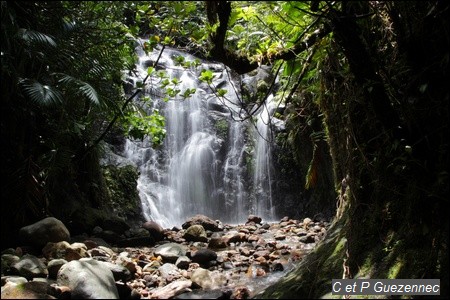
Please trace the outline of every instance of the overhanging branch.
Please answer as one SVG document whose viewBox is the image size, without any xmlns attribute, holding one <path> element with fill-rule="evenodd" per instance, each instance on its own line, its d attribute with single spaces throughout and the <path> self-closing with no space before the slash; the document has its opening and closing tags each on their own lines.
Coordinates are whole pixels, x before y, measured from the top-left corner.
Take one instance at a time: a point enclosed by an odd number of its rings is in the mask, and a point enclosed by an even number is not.
<svg viewBox="0 0 450 300">
<path fill-rule="evenodd" d="M 215 33 L 211 34 L 210 39 L 214 47 L 210 50 L 211 59 L 216 60 L 231 68 L 239 74 L 244 74 L 249 72 L 258 68 L 259 64 L 255 61 L 250 61 L 248 57 L 238 55 L 234 52 L 225 48 L 226 33 L 228 28 L 228 23 L 231 13 L 231 2 L 225 1 L 206 1 L 209 22 L 213 22 L 217 21 L 216 15 L 218 17 L 219 25 Z M 294 48 L 282 51 L 270 57 L 270 61 L 267 57 L 260 63 L 267 64 L 274 60 L 284 60 L 286 61 L 294 59 L 299 54 L 308 49 L 331 32 L 331 28 L 325 24 L 324 26 L 316 30 L 306 39 L 296 44 Z"/>
</svg>

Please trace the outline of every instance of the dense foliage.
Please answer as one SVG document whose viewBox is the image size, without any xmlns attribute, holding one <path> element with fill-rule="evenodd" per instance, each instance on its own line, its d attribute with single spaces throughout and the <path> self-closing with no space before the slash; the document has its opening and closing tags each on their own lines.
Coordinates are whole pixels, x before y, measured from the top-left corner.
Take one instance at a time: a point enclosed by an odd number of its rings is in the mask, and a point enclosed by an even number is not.
<svg viewBox="0 0 450 300">
<path fill-rule="evenodd" d="M 241 75 L 254 70 L 260 65 L 270 65 L 280 87 L 277 96 L 281 113 L 275 116 L 286 120 L 287 134 L 282 144 L 299 160 L 304 137 L 309 136 L 313 145 L 308 171 L 303 175 L 305 189 L 314 189 L 323 170 L 323 152 L 330 150 L 338 202 L 336 220 L 342 217 L 343 230 L 340 237 L 346 241 L 331 267 L 341 267 L 345 257 L 347 276 L 374 276 L 396 278 L 441 278 L 448 281 L 448 140 L 448 111 L 449 93 L 447 85 L 449 54 L 448 2 L 442 1 L 407 2 L 371 1 L 267 1 L 143 2 L 1 2 L 2 115 L 1 122 L 2 156 L 4 160 L 2 190 L 6 199 L 3 209 L 9 216 L 5 222 L 19 225 L 48 213 L 49 202 L 64 201 L 64 195 L 74 190 L 96 206 L 101 200 L 101 173 L 98 166 L 98 146 L 109 130 L 120 124 L 129 135 L 139 138 L 150 135 L 156 143 L 164 139 L 163 118 L 156 112 L 148 117 L 123 93 L 123 71 L 133 69 L 135 37 L 139 35 L 148 38 L 144 45 L 145 52 L 170 46 L 179 48 L 203 58 L 222 62 Z M 276 81 L 270 86 L 266 86 L 258 99 L 242 100 L 243 118 L 249 118 L 264 102 Z M 189 96 L 193 91 L 177 91 L 177 82 L 166 82 L 162 73 L 160 84 L 167 86 L 168 97 Z M 204 69 L 199 79 L 211 84 L 213 74 Z M 311 289 L 306 296 L 321 296 L 320 291 Z M 343 241 L 336 240 L 323 247 L 336 247 Z M 222 90 L 217 90 L 217 97 L 226 97 Z M 448 294 L 448 285 L 442 291 Z"/>
</svg>

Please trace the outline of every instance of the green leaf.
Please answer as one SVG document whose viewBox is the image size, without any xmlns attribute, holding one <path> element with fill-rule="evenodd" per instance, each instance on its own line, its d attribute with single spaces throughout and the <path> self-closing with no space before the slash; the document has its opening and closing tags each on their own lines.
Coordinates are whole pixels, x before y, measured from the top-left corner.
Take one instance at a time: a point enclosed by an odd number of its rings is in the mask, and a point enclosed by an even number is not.
<svg viewBox="0 0 450 300">
<path fill-rule="evenodd" d="M 63 102 L 63 97 L 59 91 L 47 85 L 43 85 L 39 82 L 35 80 L 31 79 L 20 79 L 19 84 L 22 88 L 25 95 L 29 97 L 31 101 L 39 105 L 50 106 L 48 105 L 58 104 Z"/>
<path fill-rule="evenodd" d="M 199 78 L 200 81 L 205 82 L 209 84 L 211 84 L 214 77 L 213 72 L 210 70 L 203 70 Z"/>
<path fill-rule="evenodd" d="M 170 84 L 170 82 L 168 78 L 165 78 L 165 79 L 161 81 L 161 86 L 164 87 L 165 87 Z"/>
<path fill-rule="evenodd" d="M 223 89 L 218 89 L 217 92 L 220 97 L 226 96 L 225 95 L 227 92 L 227 90 Z"/>
<path fill-rule="evenodd" d="M 164 39 L 163 44 L 168 45 L 170 45 L 172 41 L 172 38 L 168 36 L 167 35 Z"/>
<path fill-rule="evenodd" d="M 39 44 L 43 46 L 56 47 L 57 45 L 52 36 L 36 31 L 22 28 L 18 30 L 18 36 L 28 44 L 28 45 L 33 44 Z"/>
<path fill-rule="evenodd" d="M 148 67 L 147 72 L 148 75 L 151 75 L 155 72 L 155 68 L 153 67 Z"/>
<path fill-rule="evenodd" d="M 194 88 L 189 89 L 189 88 L 187 89 L 180 95 L 185 99 L 189 97 L 196 92 L 196 89 Z"/>
<path fill-rule="evenodd" d="M 82 95 L 86 97 L 90 102 L 94 104 L 99 105 L 100 103 L 98 95 L 95 89 L 89 84 L 85 82 L 79 81 L 80 83 L 80 88 L 79 86 Z"/>
</svg>

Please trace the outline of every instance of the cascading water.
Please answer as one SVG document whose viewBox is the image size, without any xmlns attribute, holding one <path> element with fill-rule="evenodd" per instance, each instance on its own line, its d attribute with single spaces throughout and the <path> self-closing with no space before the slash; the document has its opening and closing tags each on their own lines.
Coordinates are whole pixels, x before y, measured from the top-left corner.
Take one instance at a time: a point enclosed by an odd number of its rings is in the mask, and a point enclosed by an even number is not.
<svg viewBox="0 0 450 300">
<path fill-rule="evenodd" d="M 272 139 L 270 128 L 270 119 L 273 113 L 276 104 L 273 101 L 273 95 L 270 95 L 266 101 L 266 105 L 262 106 L 259 112 L 256 127 L 253 131 L 256 140 L 255 151 L 255 168 L 253 178 L 253 180 L 255 203 L 254 207 L 256 215 L 264 216 L 271 221 L 275 220 L 274 206 L 272 202 L 271 173 L 272 175 L 271 164 L 271 152 L 270 143 Z"/>
<path fill-rule="evenodd" d="M 227 91 L 225 103 L 220 101 L 205 83 L 198 82 L 192 72 L 174 64 L 172 56 L 184 56 L 186 61 L 194 60 L 193 56 L 166 47 L 162 54 L 157 69 L 163 67 L 170 79 L 176 78 L 181 81 L 180 91 L 190 88 L 196 88 L 196 92 L 186 100 L 172 99 L 164 102 L 160 92 L 148 83 L 146 92 L 150 94 L 153 100 L 150 109 L 159 109 L 166 119 L 166 137 L 162 146 L 158 149 L 152 147 L 147 139 L 143 141 L 126 141 L 125 156 L 139 167 L 140 174 L 137 185 L 145 218 L 157 222 L 166 228 L 177 226 L 191 216 L 201 214 L 229 223 L 244 222 L 250 213 L 255 213 L 267 221 L 275 218 L 271 201 L 270 176 L 270 149 L 267 141 L 269 112 L 267 108 L 259 113 L 257 128 L 259 135 L 254 132 L 253 136 L 256 140 L 253 158 L 247 143 L 249 123 L 232 121 L 231 114 L 238 109 L 238 100 L 235 87 L 227 71 L 221 64 L 203 62 L 201 68 L 213 70 L 215 77 L 213 84 Z M 143 51 L 137 51 L 140 59 L 137 70 L 141 73 L 131 80 L 135 82 L 145 77 L 149 64 L 155 61 L 160 51 L 155 51 L 147 56 Z M 248 164 L 253 159 L 254 175 L 249 175 Z M 149 78 L 149 82 L 156 81 L 156 78 Z"/>
</svg>

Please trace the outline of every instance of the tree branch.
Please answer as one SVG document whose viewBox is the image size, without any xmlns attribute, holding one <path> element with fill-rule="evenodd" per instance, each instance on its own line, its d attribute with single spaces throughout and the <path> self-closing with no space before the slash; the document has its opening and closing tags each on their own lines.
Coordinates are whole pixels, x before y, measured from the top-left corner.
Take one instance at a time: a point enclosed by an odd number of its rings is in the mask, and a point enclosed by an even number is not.
<svg viewBox="0 0 450 300">
<path fill-rule="evenodd" d="M 210 50 L 211 59 L 216 60 L 224 64 L 234 70 L 239 74 L 244 74 L 249 72 L 258 68 L 259 64 L 255 61 L 250 61 L 248 57 L 240 56 L 233 52 L 225 48 L 225 42 L 229 18 L 231 14 L 231 2 L 213 1 L 206 1 L 209 22 L 217 20 L 216 16 L 218 16 L 219 24 L 216 32 L 209 37 L 214 47 Z M 315 44 L 321 39 L 331 32 L 331 28 L 325 25 L 315 31 L 305 40 L 299 43 L 293 48 L 278 53 L 271 57 L 270 60 L 290 60 L 296 58 L 297 55 L 306 50 Z M 265 64 L 270 64 L 269 58 L 266 58 L 260 63 Z"/>
</svg>

